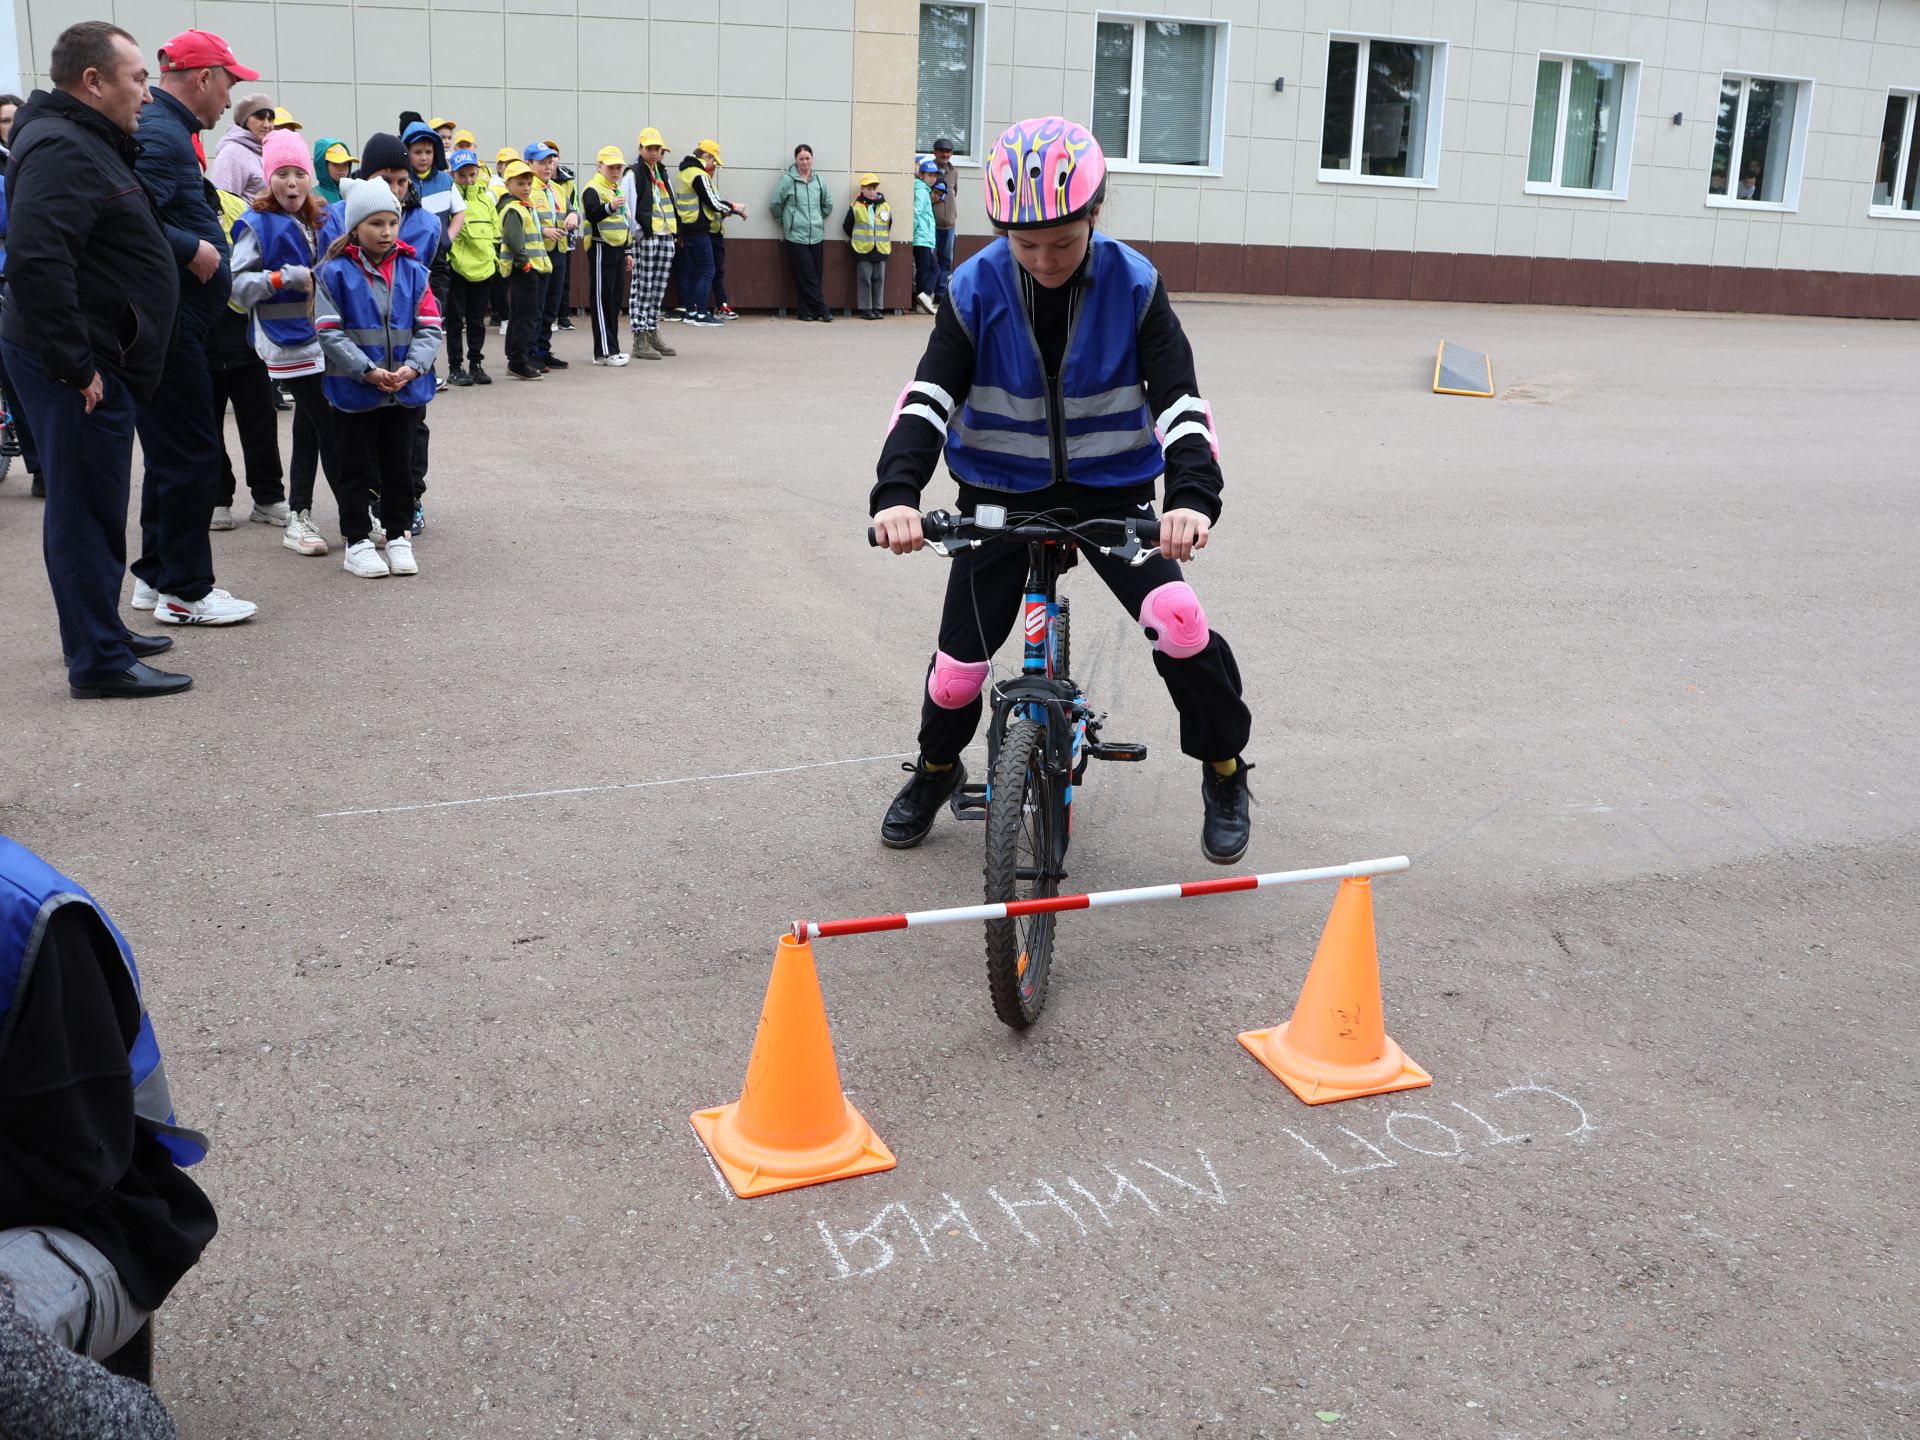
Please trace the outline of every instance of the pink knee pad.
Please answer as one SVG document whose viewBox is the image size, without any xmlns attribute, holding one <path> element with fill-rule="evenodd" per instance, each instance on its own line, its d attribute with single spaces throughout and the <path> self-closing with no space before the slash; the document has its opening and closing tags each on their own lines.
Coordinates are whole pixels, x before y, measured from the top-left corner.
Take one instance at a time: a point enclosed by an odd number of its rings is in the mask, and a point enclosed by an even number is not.
<svg viewBox="0 0 1920 1440">
<path fill-rule="evenodd" d="M 928 681 L 928 694 L 936 705 L 943 709 L 952 710 L 963 708 L 977 698 L 990 672 L 990 662 L 962 662 L 941 651 L 937 651 Z"/>
<path fill-rule="evenodd" d="M 1154 643 L 1155 649 L 1175 659 L 1189 658 L 1206 648 L 1210 635 L 1207 619 L 1196 594 L 1185 581 L 1176 581 L 1162 585 L 1148 594 L 1140 609 L 1139 622 Z"/>
</svg>

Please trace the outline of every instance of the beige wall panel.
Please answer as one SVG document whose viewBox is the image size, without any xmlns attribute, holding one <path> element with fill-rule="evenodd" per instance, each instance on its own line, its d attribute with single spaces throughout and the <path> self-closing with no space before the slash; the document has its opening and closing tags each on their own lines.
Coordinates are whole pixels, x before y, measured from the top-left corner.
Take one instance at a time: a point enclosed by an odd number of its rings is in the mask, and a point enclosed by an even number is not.
<svg viewBox="0 0 1920 1440">
<path fill-rule="evenodd" d="M 458 128 L 472 130 L 481 160 L 491 165 L 497 150 L 504 145 L 516 142 L 506 129 L 506 93 L 498 88 L 471 89 L 455 86 L 435 86 L 431 92 L 431 103 L 426 112 L 429 120 L 436 115 L 454 120 Z"/>
<path fill-rule="evenodd" d="M 1103 210 L 1101 223 L 1104 231 L 1116 238 L 1134 242 L 1151 240 L 1154 220 L 1155 200 L 1154 187 L 1149 181 L 1116 175 L 1109 182 L 1108 200 Z M 963 207 L 963 213 L 977 214 L 981 206 L 975 191 L 974 203 Z"/>
<path fill-rule="evenodd" d="M 786 96 L 788 32 L 783 28 L 749 25 L 723 24 L 719 32 L 719 67 L 725 77 L 727 95 L 750 98 L 777 99 Z"/>
<path fill-rule="evenodd" d="M 728 184 L 738 184 L 734 173 L 751 168 L 778 174 L 790 161 L 791 141 L 786 140 L 786 105 L 783 99 L 727 96 L 719 101 L 719 127 L 714 136 L 722 143 L 728 162 L 726 168 Z"/>
<path fill-rule="evenodd" d="M 503 87 L 508 81 L 505 17 L 497 14 L 436 10 L 431 13 L 431 74 L 434 87 L 458 87 L 466 90 Z"/>
<path fill-rule="evenodd" d="M 356 11 L 354 30 L 354 78 L 359 85 L 405 85 L 423 89 L 423 60 L 429 41 L 429 25 L 425 11 L 387 10 L 369 11 Z"/>
<path fill-rule="evenodd" d="M 1010 58 L 1019 66 L 1048 68 L 1057 72 L 1068 63 L 1065 42 L 1066 26 L 1064 13 L 1034 9 L 1024 4 L 1014 12 L 1012 29 L 1014 48 Z"/>
<path fill-rule="evenodd" d="M 857 37 L 855 56 L 858 98 L 867 101 L 899 104 L 913 110 L 917 105 L 917 37 L 893 34 L 863 34 Z"/>
<path fill-rule="evenodd" d="M 509 90 L 506 94 L 506 139 L 499 143 L 522 147 L 537 139 L 555 139 L 561 142 L 564 154 L 570 141 L 576 148 L 570 153 L 577 159 L 578 97 L 573 90 L 541 90 L 528 88 Z"/>
<path fill-rule="evenodd" d="M 355 75 L 354 33 L 352 11 L 344 5 L 286 5 L 278 8 L 276 19 L 276 58 L 277 78 L 284 82 L 350 83 Z"/>
<path fill-rule="evenodd" d="M 711 95 L 681 95 L 654 93 L 645 108 L 648 119 L 644 122 L 660 130 L 668 145 L 667 160 L 675 161 L 691 151 L 701 138 L 711 137 L 724 140 L 718 133 L 719 101 Z"/>
<path fill-rule="evenodd" d="M 719 0 L 720 18 L 724 23 L 772 26 L 786 28 L 788 9 L 787 0 Z M 803 7 L 809 0 L 797 0 Z"/>
<path fill-rule="evenodd" d="M 627 91 L 639 89 L 648 73 L 647 65 L 649 28 L 646 21 L 638 19 L 582 16 L 578 23 L 578 85 L 583 90 L 606 91 Z"/>
<path fill-rule="evenodd" d="M 814 147 L 818 169 L 828 177 L 841 177 L 834 181 L 836 199 L 844 198 L 844 175 L 853 163 L 850 157 L 852 106 L 850 102 L 795 100 L 787 103 L 783 150 L 790 161 L 792 146 L 803 141 Z"/>
<path fill-rule="evenodd" d="M 571 152 L 588 165 L 601 146 L 615 144 L 629 160 L 634 156 L 638 132 L 648 124 L 645 114 L 647 108 L 642 97 L 625 92 L 583 91 L 578 96 L 578 137 Z M 692 144 L 705 136 L 694 136 Z"/>
<path fill-rule="evenodd" d="M 1289 245 L 1291 238 L 1292 205 L 1290 196 L 1272 193 L 1250 192 L 1245 197 L 1244 243 L 1251 245 Z"/>
<path fill-rule="evenodd" d="M 508 84 L 513 89 L 574 89 L 578 83 L 578 63 L 576 21 L 570 17 L 533 16 L 510 12 L 505 17 L 505 49 Z"/>
<path fill-rule="evenodd" d="M 796 29 L 789 32 L 787 52 L 787 95 L 795 99 L 818 100 L 851 99 L 854 94 L 853 61 L 853 37 L 852 33 Z"/>
<path fill-rule="evenodd" d="M 242 63 L 261 72 L 263 81 L 277 80 L 277 48 L 275 28 L 276 7 L 256 0 L 200 0 L 194 8 L 194 26 L 219 34 L 226 40 Z M 157 31 L 150 44 L 155 48 L 177 30 Z"/>
<path fill-rule="evenodd" d="M 795 0 L 789 7 L 788 24 L 795 29 L 818 29 L 850 34 L 854 27 L 854 0 Z"/>
<path fill-rule="evenodd" d="M 717 24 L 653 21 L 650 25 L 649 73 L 653 93 L 689 96 L 714 96 L 719 88 L 719 45 Z"/>
<path fill-rule="evenodd" d="M 572 17 L 576 15 L 575 0 L 507 0 L 505 7 L 509 12 L 530 15 Z"/>
<path fill-rule="evenodd" d="M 917 37 L 919 26 L 919 0 L 856 0 L 854 29 L 862 35 L 889 33 Z"/>
<path fill-rule="evenodd" d="M 1243 189 L 1203 187 L 1199 190 L 1198 240 L 1206 243 L 1245 244 L 1244 237 L 1247 195 Z"/>
</svg>

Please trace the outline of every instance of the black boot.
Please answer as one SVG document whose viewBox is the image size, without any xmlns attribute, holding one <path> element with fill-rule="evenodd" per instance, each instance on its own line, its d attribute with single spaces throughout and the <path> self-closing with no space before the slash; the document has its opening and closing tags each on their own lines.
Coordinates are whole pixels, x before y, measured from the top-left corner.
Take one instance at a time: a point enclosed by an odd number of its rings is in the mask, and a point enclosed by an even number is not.
<svg viewBox="0 0 1920 1440">
<path fill-rule="evenodd" d="M 939 810 L 966 779 L 965 765 L 957 761 L 946 771 L 929 771 L 921 759 L 901 766 L 913 776 L 896 796 L 883 819 L 880 836 L 884 845 L 898 849 L 912 848 L 921 843 L 929 832 Z"/>
<path fill-rule="evenodd" d="M 1203 809 L 1202 852 L 1207 861 L 1222 865 L 1237 863 L 1249 847 L 1251 827 L 1250 812 L 1251 797 L 1246 775 L 1255 766 L 1241 758 L 1232 774 L 1222 777 L 1208 764 L 1203 764 Z"/>
</svg>

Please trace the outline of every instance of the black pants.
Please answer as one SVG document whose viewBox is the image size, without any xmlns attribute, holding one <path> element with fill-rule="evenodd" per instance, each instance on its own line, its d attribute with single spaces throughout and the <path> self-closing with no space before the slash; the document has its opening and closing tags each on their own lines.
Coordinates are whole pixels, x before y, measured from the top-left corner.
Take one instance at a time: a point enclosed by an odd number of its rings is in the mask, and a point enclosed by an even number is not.
<svg viewBox="0 0 1920 1440">
<path fill-rule="evenodd" d="M 369 538 L 371 493 L 378 490 L 381 526 L 391 538 L 410 531 L 413 509 L 411 476 L 416 432 L 423 413 L 421 408 L 384 403 L 370 412 L 336 411 L 335 434 L 343 470 L 342 531 L 349 546 Z"/>
<path fill-rule="evenodd" d="M 283 473 L 278 443 L 279 431 L 273 384 L 265 364 L 256 359 L 252 363 L 211 371 L 216 426 L 224 433 L 225 413 L 230 403 L 235 416 L 248 490 L 257 505 L 268 506 L 284 500 Z M 222 474 L 216 503 L 231 507 L 238 486 L 231 458 L 223 442 L 221 449 Z"/>
<path fill-rule="evenodd" d="M 543 318 L 548 334 L 556 326 L 561 316 L 567 311 L 572 253 L 556 251 L 551 252 L 552 269 L 549 286 L 544 303 Z"/>
<path fill-rule="evenodd" d="M 937 282 L 937 266 L 934 247 L 915 246 L 912 251 L 914 266 L 914 289 L 916 295 L 924 294 L 932 299 Z"/>
<path fill-rule="evenodd" d="M 798 298 L 798 312 L 804 318 L 818 318 L 828 313 L 821 286 L 823 255 L 823 243 L 805 245 L 785 241 Z"/>
<path fill-rule="evenodd" d="M 987 660 L 1007 639 L 1021 610 L 1028 555 L 1025 544 L 1003 542 L 961 551 L 950 563 L 938 648 L 963 663 Z M 1203 651 L 1179 660 L 1153 650 L 1153 660 L 1179 713 L 1181 749 L 1191 757 L 1208 762 L 1238 757 L 1250 734 L 1251 714 L 1242 697 L 1238 666 L 1224 637 L 1215 630 Z M 1179 564 L 1161 555 L 1136 568 L 1082 546 L 1080 555 L 1136 620 L 1149 592 L 1183 577 Z M 942 708 L 929 697 L 924 700 L 919 742 L 922 757 L 935 764 L 952 763 L 973 737 L 984 709 L 980 698 L 954 711 Z M 1086 520 L 1102 516 L 1139 517 L 1149 512 L 1133 509 L 1104 507 L 1096 493 L 1089 501 L 1077 495 L 1068 501 Z"/>
<path fill-rule="evenodd" d="M 557 273 L 535 273 L 532 330 L 528 345 L 529 354 L 536 364 L 550 356 L 552 328 L 553 322 L 548 313 L 548 301 L 554 290 L 554 283 Z"/>
<path fill-rule="evenodd" d="M 515 270 L 508 278 L 508 317 L 505 345 L 510 366 L 525 368 L 529 366 L 537 367 L 540 352 L 535 349 L 538 309 L 541 296 L 540 283 L 545 277 L 531 270 Z"/>
<path fill-rule="evenodd" d="M 451 281 L 445 327 L 450 365 L 455 371 L 469 366 L 481 368 L 488 317 L 488 296 L 491 280 L 469 281 L 455 273 Z"/>
<path fill-rule="evenodd" d="M 335 443 L 334 428 L 335 413 L 324 392 L 322 376 L 306 375 L 283 382 L 295 404 L 288 486 L 288 506 L 295 514 L 312 510 L 317 470 L 323 470 L 343 521 L 345 513 L 341 485 L 341 464 Z"/>
<path fill-rule="evenodd" d="M 725 282 L 725 238 L 722 230 L 716 229 L 711 232 L 711 246 L 713 265 L 713 274 L 711 284 L 711 308 L 716 311 L 730 304 Z"/>
<path fill-rule="evenodd" d="M 124 671 L 134 663 L 117 605 L 125 572 L 126 532 L 136 408 L 132 391 L 111 369 L 100 368 L 104 399 L 87 415 L 82 393 L 51 378 L 35 349 L 1 341 L 15 413 L 29 413 L 39 443 L 47 494 L 43 520 L 43 551 L 71 683 L 86 685 Z"/>
<path fill-rule="evenodd" d="M 588 254 L 592 265 L 592 302 L 589 317 L 593 335 L 594 357 L 600 358 L 621 353 L 620 321 L 628 292 L 627 265 L 628 252 L 625 246 L 616 247 L 598 242 Z"/>
<path fill-rule="evenodd" d="M 430 428 L 423 410 L 413 436 L 410 468 L 412 481 L 411 494 L 416 503 L 426 492 L 430 442 Z M 409 513 L 409 526 L 412 521 Z"/>
<path fill-rule="evenodd" d="M 444 267 L 444 261 L 430 270 L 429 285 L 442 318 L 444 328 L 450 303 L 452 276 L 450 269 Z M 439 370 L 436 357 L 435 373 Z"/>
<path fill-rule="evenodd" d="M 181 315 L 158 388 L 137 410 L 137 429 L 145 461 L 140 510 L 142 554 L 131 568 L 136 577 L 166 594 L 190 603 L 206 597 L 215 580 L 208 527 L 220 477 L 221 436 L 214 423 L 213 388 L 206 335 L 192 317 Z"/>
<path fill-rule="evenodd" d="M 509 317 L 508 284 L 507 277 L 499 276 L 487 285 L 489 316 L 494 324 L 505 324 Z"/>
</svg>

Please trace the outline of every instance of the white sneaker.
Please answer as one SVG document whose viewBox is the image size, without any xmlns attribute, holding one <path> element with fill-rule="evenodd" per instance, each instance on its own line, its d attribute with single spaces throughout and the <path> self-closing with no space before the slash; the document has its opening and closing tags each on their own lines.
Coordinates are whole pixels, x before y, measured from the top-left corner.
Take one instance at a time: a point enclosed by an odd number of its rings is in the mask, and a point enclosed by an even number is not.
<svg viewBox="0 0 1920 1440">
<path fill-rule="evenodd" d="M 287 521 L 282 543 L 286 547 L 302 555 L 313 556 L 328 554 L 328 542 L 311 521 L 311 511 L 293 513 Z"/>
<path fill-rule="evenodd" d="M 385 560 L 389 573 L 398 576 L 416 575 L 420 572 L 414 556 L 410 535 L 402 535 L 390 538 L 385 551 Z"/>
<path fill-rule="evenodd" d="M 237 527 L 231 506 L 218 506 L 213 509 L 208 528 L 212 532 L 231 531 Z"/>
<path fill-rule="evenodd" d="M 150 611 L 155 609 L 159 595 L 155 588 L 136 578 L 131 599 L 131 607 L 137 610 Z"/>
<path fill-rule="evenodd" d="M 198 601 L 188 602 L 161 593 L 155 609 L 155 618 L 163 623 L 217 626 L 237 624 L 249 619 L 257 612 L 255 603 L 237 599 L 224 589 L 214 588 Z"/>
<path fill-rule="evenodd" d="M 936 307 L 932 297 L 928 294 L 923 292 L 916 294 L 914 301 L 915 307 L 925 313 L 931 315 L 936 313 Z"/>
<path fill-rule="evenodd" d="M 364 540 L 349 545 L 344 558 L 343 567 L 348 573 L 364 578 L 380 578 L 389 576 L 392 572 L 371 540 Z"/>
<path fill-rule="evenodd" d="M 626 366 L 629 362 L 629 356 L 624 352 L 619 352 L 608 357 L 608 363 L 616 368 Z"/>
<path fill-rule="evenodd" d="M 255 500 L 249 519 L 253 522 L 283 527 L 290 523 L 291 514 L 288 504 L 284 501 L 264 506 Z"/>
<path fill-rule="evenodd" d="M 604 356 L 594 356 L 591 363 L 596 366 L 610 366 L 616 363 L 612 357 Z"/>
</svg>

